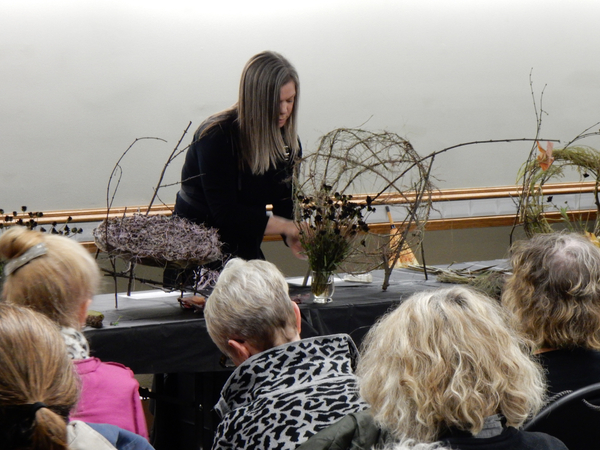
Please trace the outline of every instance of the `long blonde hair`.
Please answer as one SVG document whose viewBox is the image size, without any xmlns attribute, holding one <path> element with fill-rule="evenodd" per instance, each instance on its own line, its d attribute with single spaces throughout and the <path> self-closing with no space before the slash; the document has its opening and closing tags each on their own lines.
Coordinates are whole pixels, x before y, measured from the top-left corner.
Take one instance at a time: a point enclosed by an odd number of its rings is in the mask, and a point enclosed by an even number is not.
<svg viewBox="0 0 600 450">
<path fill-rule="evenodd" d="M 38 450 L 67 450 L 67 425 L 69 413 L 77 402 L 79 389 L 78 380 L 57 325 L 44 316 L 30 309 L 4 303 L 0 303 L 0 432 L 3 448 Z"/>
<path fill-rule="evenodd" d="M 435 442 L 445 430 L 451 427 L 477 434 L 482 428 L 486 417 L 499 413 L 503 414 L 509 425 L 517 427 L 543 405 L 544 385 L 541 367 L 530 358 L 528 345 L 508 324 L 507 317 L 496 303 L 482 294 L 462 287 L 416 293 L 374 326 L 367 335 L 357 370 L 361 395 L 371 405 L 376 422 L 398 439 L 413 439 L 419 442 Z"/>
<path fill-rule="evenodd" d="M 239 124 L 241 141 L 240 152 L 240 167 L 254 174 L 262 174 L 282 160 L 295 157 L 299 152 L 299 145 L 297 133 L 297 112 L 299 100 L 300 87 L 298 74 L 292 64 L 280 54 L 270 51 L 264 51 L 254 56 L 247 62 L 241 77 L 238 102 L 233 107 L 209 117 L 200 127 L 196 135 L 196 140 L 201 138 L 216 126 L 226 120 L 236 118 Z M 282 130 L 278 126 L 280 91 L 282 87 L 290 81 L 295 83 L 296 95 L 293 110 Z"/>
<path fill-rule="evenodd" d="M 30 307 L 63 326 L 79 329 L 79 307 L 81 303 L 92 298 L 97 289 L 100 279 L 99 269 L 95 261 L 83 246 L 70 238 L 29 230 L 24 227 L 13 227 L 0 235 L 0 257 L 10 261 L 23 255 L 26 251 L 39 244 L 45 245 L 47 253 L 32 260 L 5 277 L 2 294 L 5 301 Z"/>
</svg>

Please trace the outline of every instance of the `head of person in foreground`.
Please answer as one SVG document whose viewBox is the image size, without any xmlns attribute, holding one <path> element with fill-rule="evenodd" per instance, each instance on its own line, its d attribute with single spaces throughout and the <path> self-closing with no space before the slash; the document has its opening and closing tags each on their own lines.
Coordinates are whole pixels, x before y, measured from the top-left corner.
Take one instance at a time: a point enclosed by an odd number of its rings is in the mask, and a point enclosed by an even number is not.
<svg viewBox="0 0 600 450">
<path fill-rule="evenodd" d="M 2 298 L 6 302 L 27 306 L 45 315 L 63 327 L 69 327 L 79 330 L 85 322 L 88 308 L 100 282 L 100 271 L 94 259 L 82 245 L 68 237 L 39 232 L 16 226 L 4 232 L 0 237 L 0 257 L 6 260 Z"/>
<path fill-rule="evenodd" d="M 247 261 L 235 257 L 226 264 L 206 304 L 204 312 L 207 327 L 210 337 L 223 353 L 230 357 L 235 364 L 239 365 L 251 356 L 282 344 L 300 340 L 301 317 L 298 306 L 290 300 L 287 282 L 283 275 L 274 264 L 263 260 L 253 260 Z"/>
<path fill-rule="evenodd" d="M 67 424 L 70 412 L 78 398 L 78 381 L 70 359 L 67 354 L 64 341 L 56 325 L 46 317 L 30 309 L 4 303 L 0 304 L 0 446 L 7 449 L 48 450 L 67 450 Z"/>
<path fill-rule="evenodd" d="M 600 249 L 583 235 L 572 233 L 554 233 L 552 234 L 539 234 L 527 240 L 517 241 L 511 248 L 512 275 L 508 278 L 502 296 L 502 303 L 514 316 L 523 333 L 533 340 L 534 344 L 541 348 L 552 349 L 581 347 L 600 351 Z"/>
<path fill-rule="evenodd" d="M 518 427 L 543 405 L 544 382 L 540 367 L 530 359 L 528 345 L 510 326 L 504 313 L 495 301 L 478 292 L 462 287 L 415 293 L 375 325 L 366 336 L 357 372 L 362 396 L 371 405 L 375 421 L 399 440 L 413 439 L 418 442 L 433 443 L 448 430 L 457 429 L 476 435 L 482 430 L 486 417 L 501 413 L 509 426 Z"/>
</svg>

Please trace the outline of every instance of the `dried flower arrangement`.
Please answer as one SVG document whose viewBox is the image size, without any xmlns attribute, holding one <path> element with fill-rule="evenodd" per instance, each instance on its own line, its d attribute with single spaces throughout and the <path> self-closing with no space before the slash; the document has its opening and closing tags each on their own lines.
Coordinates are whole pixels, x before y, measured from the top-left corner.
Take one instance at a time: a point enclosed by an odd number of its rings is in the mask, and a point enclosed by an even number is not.
<svg viewBox="0 0 600 450">
<path fill-rule="evenodd" d="M 352 202 L 352 195 L 342 194 L 338 192 L 332 193 L 331 186 L 325 185 L 311 196 L 297 195 L 298 207 L 303 225 L 300 229 L 300 241 L 306 253 L 312 274 L 311 289 L 315 295 L 320 295 L 326 288 L 329 278 L 357 247 L 357 242 L 365 246 L 365 237 L 358 234 L 368 232 L 369 228 L 363 217 L 363 213 L 365 209 L 369 212 L 374 210 L 369 201 L 365 203 Z"/>
<path fill-rule="evenodd" d="M 422 240 L 422 233 L 430 211 L 432 185 L 429 178 L 432 157 L 420 158 L 410 143 L 396 134 L 385 131 L 375 133 L 363 130 L 342 128 L 334 130 L 322 137 L 316 151 L 303 159 L 300 166 L 302 171 L 295 180 L 297 203 L 296 219 L 307 243 L 304 247 L 309 260 L 336 260 L 336 267 L 351 273 L 362 273 L 383 267 L 385 274 L 382 289 L 387 289 L 391 272 L 407 246 L 419 247 Z M 388 234 L 376 234 L 367 231 L 364 214 L 374 211 L 375 204 L 382 204 L 387 196 L 394 196 L 396 219 Z M 339 244 L 350 244 L 342 253 L 343 257 L 335 256 L 339 249 L 333 248 L 330 254 L 324 252 L 325 246 L 308 245 L 308 239 L 317 227 L 316 218 L 319 218 L 318 231 L 332 230 L 333 236 L 341 236 L 344 229 L 347 239 Z M 341 204 L 343 198 L 347 208 L 352 207 L 352 213 L 344 217 L 341 228 L 339 215 L 343 210 Z M 313 255 L 317 249 L 328 256 L 318 257 Z M 305 219 L 309 221 L 308 229 L 303 231 Z M 370 193 L 359 198 L 354 193 Z M 318 213 L 317 208 L 324 212 L 329 214 Z M 327 246 L 333 247 L 327 240 Z"/>
<path fill-rule="evenodd" d="M 532 78 L 530 73 L 530 86 L 536 119 L 536 137 L 528 156 L 517 175 L 517 183 L 520 187 L 520 194 L 516 201 L 517 211 L 514 225 L 510 235 L 511 241 L 517 226 L 522 225 L 526 236 L 530 237 L 537 233 L 549 233 L 555 231 L 553 225 L 557 222 L 549 220 L 546 214 L 552 209 L 559 212 L 561 217 L 560 222 L 569 229 L 585 233 L 591 228 L 593 237 L 600 233 L 600 197 L 599 193 L 600 179 L 600 152 L 588 146 L 574 145 L 578 141 L 600 135 L 599 122 L 587 128 L 572 139 L 561 149 L 554 149 L 554 141 L 548 140 L 544 149 L 540 143 L 540 133 L 545 112 L 543 108 L 543 89 L 537 101 L 534 91 Z M 552 196 L 544 196 L 544 186 L 547 182 L 562 179 L 570 167 L 580 174 L 581 180 L 593 175 L 594 185 L 594 198 L 597 209 L 595 220 L 590 228 L 585 221 L 578 226 L 569 215 L 568 206 L 560 207 L 552 203 Z"/>
<path fill-rule="evenodd" d="M 517 180 L 520 190 L 515 202 L 517 207 L 514 224 L 510 234 L 511 243 L 517 227 L 522 226 L 526 237 L 531 237 L 537 233 L 554 233 L 557 224 L 585 235 L 596 245 L 600 247 L 598 236 L 600 232 L 600 152 L 588 146 L 572 145 L 576 142 L 594 136 L 600 136 L 600 130 L 594 131 L 600 124 L 599 122 L 586 129 L 568 142 L 563 148 L 554 149 L 556 140 L 548 140 L 544 148 L 540 142 L 540 134 L 543 116 L 545 112 L 542 107 L 543 91 L 540 96 L 538 105 L 530 76 L 531 91 L 536 118 L 536 137 L 532 139 L 516 139 L 523 141 L 533 141 L 532 146 L 527 159 L 518 172 Z M 544 194 L 544 185 L 551 181 L 556 181 L 564 177 L 568 169 L 573 169 L 581 175 L 581 181 L 592 176 L 594 183 L 594 199 L 597 210 L 592 223 L 580 216 L 580 220 L 573 221 L 574 217 L 569 211 L 568 206 L 559 206 L 553 203 L 553 198 Z M 450 269 L 432 269 L 437 272 L 439 282 L 466 283 L 482 290 L 492 297 L 499 298 L 504 280 L 505 274 L 494 269 L 481 269 L 474 273 Z M 547 215 L 550 211 L 558 212 L 561 217 L 557 220 L 549 219 Z"/>
<path fill-rule="evenodd" d="M 331 191 L 346 194 L 369 191 L 372 205 L 393 203 L 395 215 L 389 235 L 379 235 L 369 232 L 366 239 L 367 244 L 363 249 L 351 252 L 340 267 L 349 272 L 363 272 L 383 267 L 385 274 L 382 290 L 387 288 L 391 272 L 407 247 L 420 248 L 423 261 L 423 269 L 427 275 L 422 244 L 423 231 L 432 206 L 431 195 L 433 188 L 431 181 L 431 170 L 437 155 L 464 146 L 518 142 L 534 142 L 522 180 L 523 188 L 517 215 L 525 225 L 530 218 L 538 219 L 545 206 L 541 204 L 543 193 L 541 187 L 562 160 L 569 161 L 566 165 L 577 166 L 584 177 L 593 174 L 596 178 L 595 198 L 599 213 L 594 230 L 598 231 L 600 218 L 600 197 L 598 193 L 600 166 L 596 152 L 572 147 L 575 141 L 594 135 L 599 135 L 600 131 L 589 132 L 597 124 L 589 128 L 567 144 L 563 150 L 555 150 L 553 163 L 550 146 L 543 153 L 538 145 L 540 139 L 541 119 L 544 112 L 541 106 L 537 108 L 532 81 L 531 83 L 537 122 L 535 138 L 500 139 L 466 142 L 444 148 L 422 157 L 417 154 L 410 143 L 397 135 L 389 132 L 374 133 L 355 129 L 336 129 L 323 137 L 316 152 L 303 159 L 302 167 L 305 177 L 298 177 L 298 193 L 304 197 L 311 196 L 324 185 L 331 186 Z M 536 179 L 539 169 L 543 166 L 547 170 Z M 405 213 L 399 215 L 398 207 Z M 574 150 L 578 155 L 568 154 Z M 540 150 L 540 159 L 535 157 Z"/>
<path fill-rule="evenodd" d="M 593 235 L 598 236 L 600 232 L 600 197 L 599 193 L 600 179 L 600 152 L 588 146 L 569 146 L 559 149 L 553 149 L 549 142 L 545 150 L 539 143 L 536 150 L 540 152 L 538 158 L 529 157 L 518 175 L 523 184 L 518 206 L 519 219 L 522 224 L 526 235 L 530 237 L 536 233 L 550 233 L 554 231 L 553 222 L 546 215 L 547 211 L 554 210 L 560 212 L 561 224 L 574 231 L 585 232 L 589 229 Z M 580 175 L 582 179 L 591 177 L 595 184 L 593 194 L 597 210 L 592 224 L 573 222 L 568 213 L 568 206 L 557 206 L 552 201 L 552 196 L 544 196 L 544 184 L 562 178 L 568 168 L 574 168 Z M 581 138 L 582 134 L 572 142 Z M 599 131 L 593 134 L 600 134 Z"/>
<path fill-rule="evenodd" d="M 38 225 L 36 219 L 43 216 L 43 212 L 27 212 L 27 206 L 21 206 L 21 212 L 14 211 L 11 213 L 5 214 L 4 209 L 0 208 L 0 217 L 1 215 L 0 230 L 1 230 L 8 226 L 16 225 L 25 226 L 29 229 L 35 229 Z M 39 231 L 46 231 L 44 228 Z"/>
<path fill-rule="evenodd" d="M 24 226 L 32 230 L 37 229 L 38 225 L 40 232 L 47 232 L 60 235 L 70 236 L 82 233 L 83 229 L 76 227 L 69 227 L 69 223 L 73 220 L 69 216 L 64 224 L 60 224 L 55 221 L 50 224 L 50 228 L 46 229 L 45 227 L 39 225 L 38 220 L 45 215 L 41 212 L 34 212 L 28 211 L 28 206 L 22 206 L 20 212 L 14 211 L 6 215 L 4 209 L 0 208 L 0 230 L 12 225 Z"/>
</svg>

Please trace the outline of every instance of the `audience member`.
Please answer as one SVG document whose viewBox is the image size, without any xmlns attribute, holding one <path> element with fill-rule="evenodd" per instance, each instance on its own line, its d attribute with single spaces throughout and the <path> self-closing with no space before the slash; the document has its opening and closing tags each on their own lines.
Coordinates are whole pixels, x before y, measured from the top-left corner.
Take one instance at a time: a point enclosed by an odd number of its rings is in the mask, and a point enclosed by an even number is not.
<svg viewBox="0 0 600 450">
<path fill-rule="evenodd" d="M 212 339 L 222 352 L 230 357 L 237 367 L 223 388 L 216 410 L 223 419 L 217 429 L 213 448 L 293 449 L 315 433 L 350 413 L 364 409 L 367 405 L 359 398 L 353 371 L 358 350 L 348 335 L 335 335 L 304 339 L 300 338 L 301 317 L 298 306 L 290 300 L 286 281 L 274 264 L 260 260 L 246 261 L 236 258 L 229 261 L 221 274 L 204 310 L 208 331 Z"/>
<path fill-rule="evenodd" d="M 567 450 L 561 441 L 542 433 L 532 433 L 519 430 L 524 421 L 543 405 L 544 382 L 541 369 L 530 357 L 524 341 L 509 325 L 504 313 L 496 302 L 479 293 L 463 287 L 416 293 L 377 323 L 367 334 L 357 370 L 361 394 L 372 409 L 349 416 L 310 439 L 298 449 L 360 449 L 397 441 L 409 448 L 433 448 L 439 444 L 457 450 L 475 449 L 498 450 Z"/>
<path fill-rule="evenodd" d="M 9 303 L 27 306 L 47 316 L 59 325 L 70 355 L 82 382 L 81 397 L 70 418 L 87 422 L 112 424 L 148 438 L 147 426 L 138 391 L 139 385 L 131 370 L 120 364 L 101 362 L 98 358 L 90 357 L 88 344 L 81 330 L 85 322 L 88 308 L 100 279 L 99 269 L 90 254 L 77 242 L 66 237 L 32 231 L 22 227 L 13 227 L 0 235 L 0 257 L 8 260 L 5 265 L 2 298 Z"/>
<path fill-rule="evenodd" d="M 79 383 L 66 349 L 64 341 L 56 325 L 46 317 L 30 309 L 7 304 L 0 304 L 0 447 L 9 450 L 112 450 L 116 448 L 126 450 L 148 450 L 152 448 L 144 438 L 110 425 L 89 425 L 78 420 L 68 423 L 69 413 L 77 402 Z"/>
<path fill-rule="evenodd" d="M 522 331 L 535 342 L 541 363 L 546 368 L 549 394 L 553 395 L 561 392 L 575 390 L 600 381 L 600 250 L 587 238 L 578 234 L 553 233 L 537 235 L 530 239 L 516 242 L 511 250 L 512 275 L 507 279 L 501 302 L 515 317 Z"/>
</svg>

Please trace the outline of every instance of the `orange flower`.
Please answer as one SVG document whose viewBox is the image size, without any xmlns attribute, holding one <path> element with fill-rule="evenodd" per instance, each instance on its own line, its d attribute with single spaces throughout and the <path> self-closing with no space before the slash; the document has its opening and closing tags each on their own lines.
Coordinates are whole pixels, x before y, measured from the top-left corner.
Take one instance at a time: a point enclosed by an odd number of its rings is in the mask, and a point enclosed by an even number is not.
<svg viewBox="0 0 600 450">
<path fill-rule="evenodd" d="M 538 141 L 537 143 L 538 149 L 540 153 L 537 158 L 539 164 L 543 171 L 546 171 L 552 164 L 555 158 L 552 156 L 553 146 L 553 142 L 547 142 L 547 148 L 544 150 Z"/>
<path fill-rule="evenodd" d="M 584 234 L 595 246 L 600 247 L 600 242 L 597 236 L 592 233 L 588 232 L 589 231 L 584 231 Z"/>
</svg>

